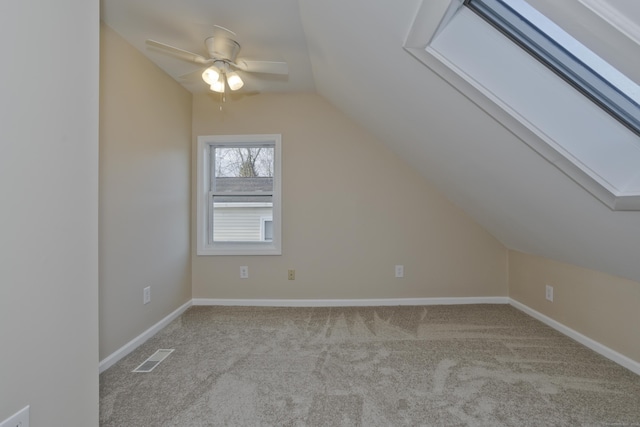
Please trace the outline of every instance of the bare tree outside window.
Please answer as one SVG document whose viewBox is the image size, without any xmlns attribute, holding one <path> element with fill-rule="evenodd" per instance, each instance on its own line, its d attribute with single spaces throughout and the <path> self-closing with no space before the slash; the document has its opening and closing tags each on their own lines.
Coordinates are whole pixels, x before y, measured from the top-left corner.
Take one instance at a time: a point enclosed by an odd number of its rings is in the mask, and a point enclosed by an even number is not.
<svg viewBox="0 0 640 427">
<path fill-rule="evenodd" d="M 274 147 L 218 147 L 215 151 L 215 175 L 222 178 L 229 177 L 251 178 L 268 177 L 273 177 L 274 163 Z"/>
</svg>

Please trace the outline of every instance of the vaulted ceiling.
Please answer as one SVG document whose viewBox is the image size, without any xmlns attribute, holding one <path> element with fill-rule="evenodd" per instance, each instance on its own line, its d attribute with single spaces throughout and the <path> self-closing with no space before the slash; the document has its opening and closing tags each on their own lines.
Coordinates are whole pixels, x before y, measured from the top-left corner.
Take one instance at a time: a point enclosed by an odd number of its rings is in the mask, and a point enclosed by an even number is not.
<svg viewBox="0 0 640 427">
<path fill-rule="evenodd" d="M 212 33 L 213 23 L 233 30 L 242 46 L 240 56 L 255 59 L 286 61 L 289 65 L 289 77 L 242 74 L 246 84 L 243 90 L 260 92 L 315 91 L 373 134 L 509 248 L 590 268 L 640 281 L 640 212 L 614 212 L 557 169 L 459 92 L 407 53 L 402 47 L 422 1 L 418 0 L 269 0 L 102 0 L 102 20 L 192 92 L 208 90 L 200 80 L 179 77 L 196 70 L 197 66 L 147 48 L 144 42 L 149 38 L 205 55 L 204 39 Z M 635 0 L 603 0 L 599 3 L 628 21 L 630 34 L 593 12 L 593 0 L 529 0 L 548 15 L 566 23 L 571 32 L 588 39 L 591 47 L 638 82 L 640 75 L 636 60 L 640 55 L 640 45 L 631 37 L 640 26 L 640 3 Z M 451 0 L 424 0 L 443 3 Z"/>
</svg>

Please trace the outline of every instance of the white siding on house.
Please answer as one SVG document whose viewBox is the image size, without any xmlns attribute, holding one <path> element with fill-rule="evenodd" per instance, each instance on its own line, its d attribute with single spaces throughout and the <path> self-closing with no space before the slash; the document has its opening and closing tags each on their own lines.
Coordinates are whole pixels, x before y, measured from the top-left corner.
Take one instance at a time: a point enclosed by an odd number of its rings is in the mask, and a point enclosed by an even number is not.
<svg viewBox="0 0 640 427">
<path fill-rule="evenodd" d="M 272 207 L 266 207 L 261 203 L 258 207 L 245 206 L 241 207 L 233 206 L 224 206 L 225 204 L 214 203 L 213 219 L 214 241 L 218 242 L 227 241 L 233 241 L 238 242 L 247 241 L 254 242 L 263 240 L 261 232 L 262 222 L 262 218 L 272 218 Z"/>
</svg>

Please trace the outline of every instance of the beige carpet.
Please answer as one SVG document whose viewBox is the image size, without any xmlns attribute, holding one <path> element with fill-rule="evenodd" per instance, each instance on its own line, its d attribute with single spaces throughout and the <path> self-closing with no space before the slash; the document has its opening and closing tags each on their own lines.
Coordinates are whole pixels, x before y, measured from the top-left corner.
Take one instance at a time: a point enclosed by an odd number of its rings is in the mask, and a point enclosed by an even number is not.
<svg viewBox="0 0 640 427">
<path fill-rule="evenodd" d="M 103 426 L 482 426 L 640 426 L 640 377 L 507 305 L 350 308 L 291 308 L 193 307 L 142 346 L 100 376 L 100 419 Z M 159 348 L 175 348 L 174 352 L 149 374 L 130 372 Z"/>
</svg>

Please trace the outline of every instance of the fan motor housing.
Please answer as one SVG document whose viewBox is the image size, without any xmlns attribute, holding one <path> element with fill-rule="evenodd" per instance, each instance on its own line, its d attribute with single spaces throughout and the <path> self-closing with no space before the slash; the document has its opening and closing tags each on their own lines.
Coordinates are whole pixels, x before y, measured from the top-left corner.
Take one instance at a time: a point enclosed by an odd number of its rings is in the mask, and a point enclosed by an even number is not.
<svg viewBox="0 0 640 427">
<path fill-rule="evenodd" d="M 240 47 L 239 43 L 229 38 L 212 36 L 205 39 L 205 44 L 211 58 L 222 59 L 234 62 L 238 53 L 239 53 Z"/>
</svg>

